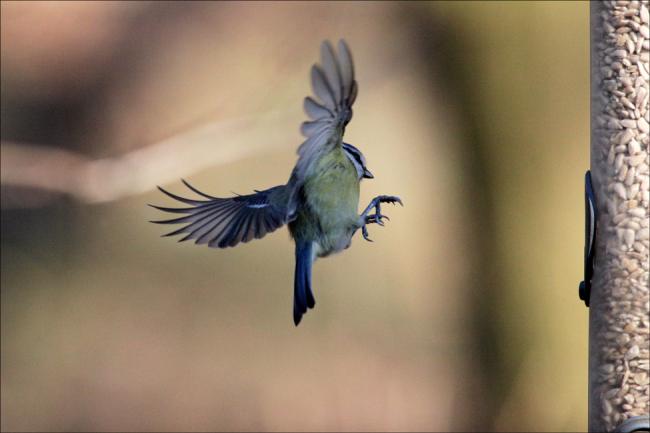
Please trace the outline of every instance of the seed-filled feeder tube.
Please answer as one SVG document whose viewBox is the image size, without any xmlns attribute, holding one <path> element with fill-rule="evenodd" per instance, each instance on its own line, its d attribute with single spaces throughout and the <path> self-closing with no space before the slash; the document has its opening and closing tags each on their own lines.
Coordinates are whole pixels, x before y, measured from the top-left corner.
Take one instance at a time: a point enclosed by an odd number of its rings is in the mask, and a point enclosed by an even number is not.
<svg viewBox="0 0 650 433">
<path fill-rule="evenodd" d="M 591 173 L 597 210 L 597 223 L 594 266 L 590 300 L 589 368 L 589 432 L 625 430 L 633 422 L 644 424 L 650 410 L 649 397 L 649 250 L 649 108 L 649 22 L 648 1 L 591 1 Z"/>
</svg>

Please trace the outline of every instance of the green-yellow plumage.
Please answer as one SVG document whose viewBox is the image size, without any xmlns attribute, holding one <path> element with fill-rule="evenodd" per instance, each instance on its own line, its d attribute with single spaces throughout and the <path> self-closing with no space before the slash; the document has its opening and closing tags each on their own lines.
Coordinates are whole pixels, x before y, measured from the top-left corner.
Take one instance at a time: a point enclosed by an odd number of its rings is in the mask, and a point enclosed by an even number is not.
<svg viewBox="0 0 650 433">
<path fill-rule="evenodd" d="M 349 247 L 352 233 L 359 228 L 358 204 L 359 200 L 359 181 L 356 169 L 339 145 L 313 162 L 303 185 L 304 202 L 298 209 L 296 219 L 289 224 L 289 230 L 294 238 L 307 241 L 315 242 L 314 256 L 323 257 Z"/>
</svg>

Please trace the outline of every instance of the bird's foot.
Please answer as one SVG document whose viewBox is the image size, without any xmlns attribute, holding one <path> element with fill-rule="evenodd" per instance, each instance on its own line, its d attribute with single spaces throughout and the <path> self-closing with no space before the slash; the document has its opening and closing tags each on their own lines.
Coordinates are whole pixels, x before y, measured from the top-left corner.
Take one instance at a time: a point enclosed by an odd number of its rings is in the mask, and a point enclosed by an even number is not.
<svg viewBox="0 0 650 433">
<path fill-rule="evenodd" d="M 381 213 L 381 203 L 391 203 L 393 204 L 398 203 L 403 206 L 403 204 L 400 198 L 396 196 L 390 196 L 382 195 L 374 198 L 367 207 L 362 214 L 363 223 L 362 227 L 362 234 L 364 239 L 370 242 L 372 242 L 368 235 L 367 224 L 375 223 L 384 227 L 383 219 L 390 221 L 389 217 Z M 369 213 L 374 207 L 375 213 L 369 216 Z"/>
<path fill-rule="evenodd" d="M 383 219 L 390 221 L 390 218 L 388 216 L 378 213 L 376 213 L 372 215 L 367 215 L 365 218 L 365 222 L 366 224 L 370 224 L 375 223 L 381 226 L 385 226 L 384 225 Z"/>
<path fill-rule="evenodd" d="M 374 198 L 367 207 L 362 214 L 364 217 L 368 215 L 370 211 L 374 208 L 377 215 L 381 215 L 381 203 L 391 203 L 393 204 L 398 203 L 403 206 L 403 204 L 400 198 L 396 196 L 381 195 Z"/>
<path fill-rule="evenodd" d="M 362 235 L 364 239 L 370 242 L 373 242 L 373 240 L 369 238 L 369 234 L 367 228 L 368 227 L 364 224 L 362 227 Z"/>
<path fill-rule="evenodd" d="M 362 226 L 362 235 L 364 239 L 370 242 L 373 242 L 373 240 L 369 238 L 368 230 L 367 229 L 367 225 L 370 224 L 375 223 L 379 225 L 384 226 L 383 219 L 390 220 L 390 218 L 384 215 L 380 214 L 369 215 L 365 216 L 364 224 Z"/>
</svg>

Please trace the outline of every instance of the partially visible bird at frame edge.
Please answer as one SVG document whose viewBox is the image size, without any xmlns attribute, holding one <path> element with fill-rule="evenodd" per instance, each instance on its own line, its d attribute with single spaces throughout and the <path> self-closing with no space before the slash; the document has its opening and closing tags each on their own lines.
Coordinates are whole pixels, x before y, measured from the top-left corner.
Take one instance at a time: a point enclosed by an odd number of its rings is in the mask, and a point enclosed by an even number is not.
<svg viewBox="0 0 650 433">
<path fill-rule="evenodd" d="M 367 167 L 365 157 L 357 147 L 343 141 L 345 129 L 352 117 L 352 106 L 358 93 L 350 49 L 344 40 L 340 40 L 336 52 L 329 40 L 321 44 L 321 64 L 315 64 L 311 69 L 311 83 L 315 97 L 305 97 L 304 110 L 311 120 L 301 124 L 301 132 L 307 138 L 298 148 L 298 160 L 286 185 L 277 186 L 247 195 L 238 195 L 228 198 L 220 198 L 204 193 L 182 180 L 190 190 L 203 198 L 199 200 L 181 197 L 159 187 L 160 191 L 189 207 L 174 208 L 151 205 L 160 210 L 185 216 L 167 220 L 151 222 L 163 224 L 184 224 L 181 228 L 162 236 L 185 235 L 180 241 L 195 240 L 195 244 L 206 244 L 210 247 L 222 248 L 233 247 L 239 243 L 261 238 L 286 224 L 295 243 L 295 262 L 293 317 L 296 327 L 308 309 L 316 306 L 312 286 L 312 265 L 317 257 L 325 257 L 348 248 L 355 233 L 360 229 L 364 238 L 369 241 L 367 226 L 371 224 L 384 225 L 384 220 L 389 218 L 381 213 L 381 203 L 403 204 L 399 197 L 383 195 L 375 197 L 359 216 L 358 211 L 360 185 L 361 179 L 374 177 Z"/>
</svg>

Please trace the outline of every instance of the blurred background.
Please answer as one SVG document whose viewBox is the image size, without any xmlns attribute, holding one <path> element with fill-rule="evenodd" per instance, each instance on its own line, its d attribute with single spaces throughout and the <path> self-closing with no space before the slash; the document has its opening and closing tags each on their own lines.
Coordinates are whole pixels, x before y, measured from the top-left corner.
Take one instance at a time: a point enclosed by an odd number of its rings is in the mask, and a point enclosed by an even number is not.
<svg viewBox="0 0 650 433">
<path fill-rule="evenodd" d="M 588 165 L 589 104 L 588 2 L 315 3 L 1 2 L 1 218 L 1 430 L 222 430 L 585 431 L 587 412 L 587 310 L 576 295 L 582 271 L 583 227 L 583 175 Z M 187 196 L 181 176 L 211 195 L 224 196 L 285 183 L 296 160 L 303 97 L 309 93 L 308 70 L 318 57 L 320 41 L 345 37 L 353 51 L 360 91 L 345 139 L 362 149 L 376 178 L 362 183 L 361 207 L 377 194 L 400 194 L 406 207 L 387 207 L 388 226 L 370 228 L 374 244 L 357 237 L 347 252 L 315 263 L 313 275 L 317 304 L 297 329 L 292 324 L 293 245 L 285 229 L 235 249 L 217 250 L 160 237 L 167 229 L 147 222 L 163 216 L 145 204 L 173 204 L 154 188 L 157 184 Z"/>
</svg>

